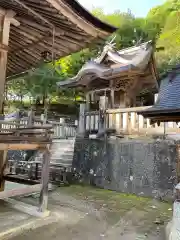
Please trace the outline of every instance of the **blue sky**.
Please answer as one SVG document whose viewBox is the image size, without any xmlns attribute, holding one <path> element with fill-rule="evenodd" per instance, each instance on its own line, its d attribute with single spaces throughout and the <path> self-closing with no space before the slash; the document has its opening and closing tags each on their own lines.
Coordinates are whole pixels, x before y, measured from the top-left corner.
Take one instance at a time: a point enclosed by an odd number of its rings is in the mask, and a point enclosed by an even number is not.
<svg viewBox="0 0 180 240">
<path fill-rule="evenodd" d="M 103 8 L 106 13 L 112 12 L 115 10 L 119 10 L 123 12 L 127 11 L 127 9 L 131 9 L 132 13 L 139 17 L 144 17 L 152 7 L 162 4 L 165 1 L 163 0 L 79 0 L 80 3 L 85 7 L 90 10 L 93 8 L 91 7 L 99 7 Z"/>
</svg>

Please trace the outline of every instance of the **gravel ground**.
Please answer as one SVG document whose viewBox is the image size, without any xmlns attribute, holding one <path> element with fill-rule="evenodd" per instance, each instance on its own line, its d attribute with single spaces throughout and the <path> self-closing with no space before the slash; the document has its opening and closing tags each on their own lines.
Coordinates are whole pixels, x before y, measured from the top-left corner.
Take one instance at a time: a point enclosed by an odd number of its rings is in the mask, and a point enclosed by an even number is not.
<svg viewBox="0 0 180 240">
<path fill-rule="evenodd" d="M 102 239 L 109 240 L 142 240 L 146 239 L 153 240 L 164 240 L 164 229 L 165 225 L 169 220 L 172 214 L 171 205 L 147 198 L 137 197 L 133 195 L 129 195 L 121 194 L 106 190 L 97 189 L 85 186 L 70 186 L 72 187 L 59 188 L 50 193 L 49 202 L 49 209 L 53 212 L 64 212 L 67 217 L 64 221 L 60 219 L 58 222 L 50 224 L 46 226 L 25 232 L 18 236 L 9 238 L 11 240 L 51 240 L 60 240 L 58 239 L 67 240 L 98 240 Z M 37 198 L 24 198 L 20 200 L 32 204 L 37 204 Z"/>
</svg>

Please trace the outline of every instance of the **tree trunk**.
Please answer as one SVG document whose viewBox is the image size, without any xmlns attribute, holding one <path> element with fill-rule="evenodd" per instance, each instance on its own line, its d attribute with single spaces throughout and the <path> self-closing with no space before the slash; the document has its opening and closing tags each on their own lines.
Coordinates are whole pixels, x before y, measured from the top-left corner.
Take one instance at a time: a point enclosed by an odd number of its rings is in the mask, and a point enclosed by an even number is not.
<svg viewBox="0 0 180 240">
<path fill-rule="evenodd" d="M 43 101 L 42 100 L 43 107 L 45 107 L 46 97 L 46 95 L 44 94 L 42 99 Z"/>
<path fill-rule="evenodd" d="M 20 95 L 20 103 L 23 104 L 23 97 L 24 96 Z"/>
</svg>

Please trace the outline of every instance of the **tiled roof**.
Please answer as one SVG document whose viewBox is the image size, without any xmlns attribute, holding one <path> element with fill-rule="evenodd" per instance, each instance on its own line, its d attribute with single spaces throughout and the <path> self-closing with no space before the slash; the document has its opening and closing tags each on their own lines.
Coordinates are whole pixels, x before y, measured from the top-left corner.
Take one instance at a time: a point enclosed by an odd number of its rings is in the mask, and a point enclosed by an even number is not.
<svg viewBox="0 0 180 240">
<path fill-rule="evenodd" d="M 76 76 L 72 78 L 65 81 L 60 81 L 57 86 L 61 87 L 72 88 L 80 86 L 86 86 L 93 81 L 97 81 L 98 78 L 105 79 L 112 79 L 117 77 L 121 80 L 128 79 L 131 74 L 134 76 L 135 74 L 141 76 L 142 76 L 141 82 L 149 77 L 149 85 L 152 86 L 156 85 L 156 81 L 157 81 L 156 77 L 152 77 L 152 71 L 151 62 L 153 66 L 153 42 L 149 41 L 140 45 L 118 51 L 116 51 L 108 45 L 105 46 L 101 55 L 101 56 L 91 61 L 88 61 L 79 71 Z M 105 64 L 105 59 L 111 62 L 110 66 Z"/>
<path fill-rule="evenodd" d="M 179 108 L 180 110 L 180 69 L 176 72 L 169 73 L 167 77 L 161 82 L 159 94 L 157 101 L 154 107 L 159 108 L 166 108 L 170 109 Z"/>
<path fill-rule="evenodd" d="M 159 92 L 157 100 L 154 106 L 145 111 L 141 112 L 140 114 L 144 115 L 148 115 L 152 113 L 156 113 L 160 112 L 164 113 L 166 112 L 179 111 L 180 113 L 180 66 L 176 66 L 176 68 L 173 68 L 172 71 L 168 72 L 165 78 L 161 80 L 161 83 Z"/>
</svg>

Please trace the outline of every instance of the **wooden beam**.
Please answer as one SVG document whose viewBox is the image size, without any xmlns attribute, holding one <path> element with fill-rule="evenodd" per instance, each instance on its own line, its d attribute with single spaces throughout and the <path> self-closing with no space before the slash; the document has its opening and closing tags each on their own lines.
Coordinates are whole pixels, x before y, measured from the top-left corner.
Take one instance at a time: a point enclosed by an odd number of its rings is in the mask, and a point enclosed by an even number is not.
<svg viewBox="0 0 180 240">
<path fill-rule="evenodd" d="M 27 136 L 11 136 L 11 133 L 6 133 L 9 135 L 1 135 L 0 133 L 0 143 L 16 143 L 16 144 L 20 142 L 21 141 L 25 142 L 25 141 L 31 144 L 31 143 L 35 144 L 36 143 L 47 143 L 49 142 L 50 144 L 50 138 L 38 136 L 37 135 L 32 137 L 31 135 L 31 137 Z"/>
<path fill-rule="evenodd" d="M 67 4 L 62 1 L 50 0 L 46 0 L 49 4 L 58 10 L 60 14 L 62 14 L 66 17 L 72 22 L 78 26 L 78 27 L 92 36 L 97 37 L 98 35 L 98 31 L 100 32 L 104 32 L 96 28 L 96 32 L 93 26 L 87 22 L 83 20 L 83 18 L 79 15 L 75 13 L 72 9 L 67 6 Z"/>
<path fill-rule="evenodd" d="M 37 184 L 35 185 L 22 188 L 15 189 L 3 191 L 4 192 L 0 192 L 0 199 L 6 199 L 10 197 L 20 196 L 22 195 L 26 195 L 32 193 L 39 192 L 41 188 L 41 184 Z"/>
<path fill-rule="evenodd" d="M 0 143 L 0 151 L 15 150 L 35 150 L 43 148 L 46 148 L 46 143 L 41 144 L 43 143 Z"/>
<path fill-rule="evenodd" d="M 14 16 L 17 14 L 12 10 L 7 10 L 0 7 L 0 17 L 3 16 L 3 18 L 6 14 L 7 19 L 8 17 L 12 25 L 13 24 L 15 26 L 19 26 L 20 24 L 18 20 L 14 19 Z"/>
<path fill-rule="evenodd" d="M 136 107 L 128 108 L 114 109 L 107 109 L 106 112 L 110 114 L 117 113 L 133 112 L 138 112 L 146 110 L 152 107 L 153 106 L 143 106 L 141 107 Z"/>
<path fill-rule="evenodd" d="M 160 121 L 161 122 L 179 122 L 180 120 L 180 116 L 163 116 L 163 114 L 162 112 L 162 116 L 150 116 L 149 114 L 147 118 L 151 119 L 151 121 L 156 122 Z M 174 114 L 176 114 L 175 112 Z"/>
<path fill-rule="evenodd" d="M 14 1 L 24 8 L 30 12 L 35 16 L 45 23 L 46 23 L 53 28 L 54 26 L 54 25 L 41 15 L 37 12 L 33 10 L 33 9 L 29 7 L 25 4 L 19 0 L 14 0 Z"/>
</svg>

